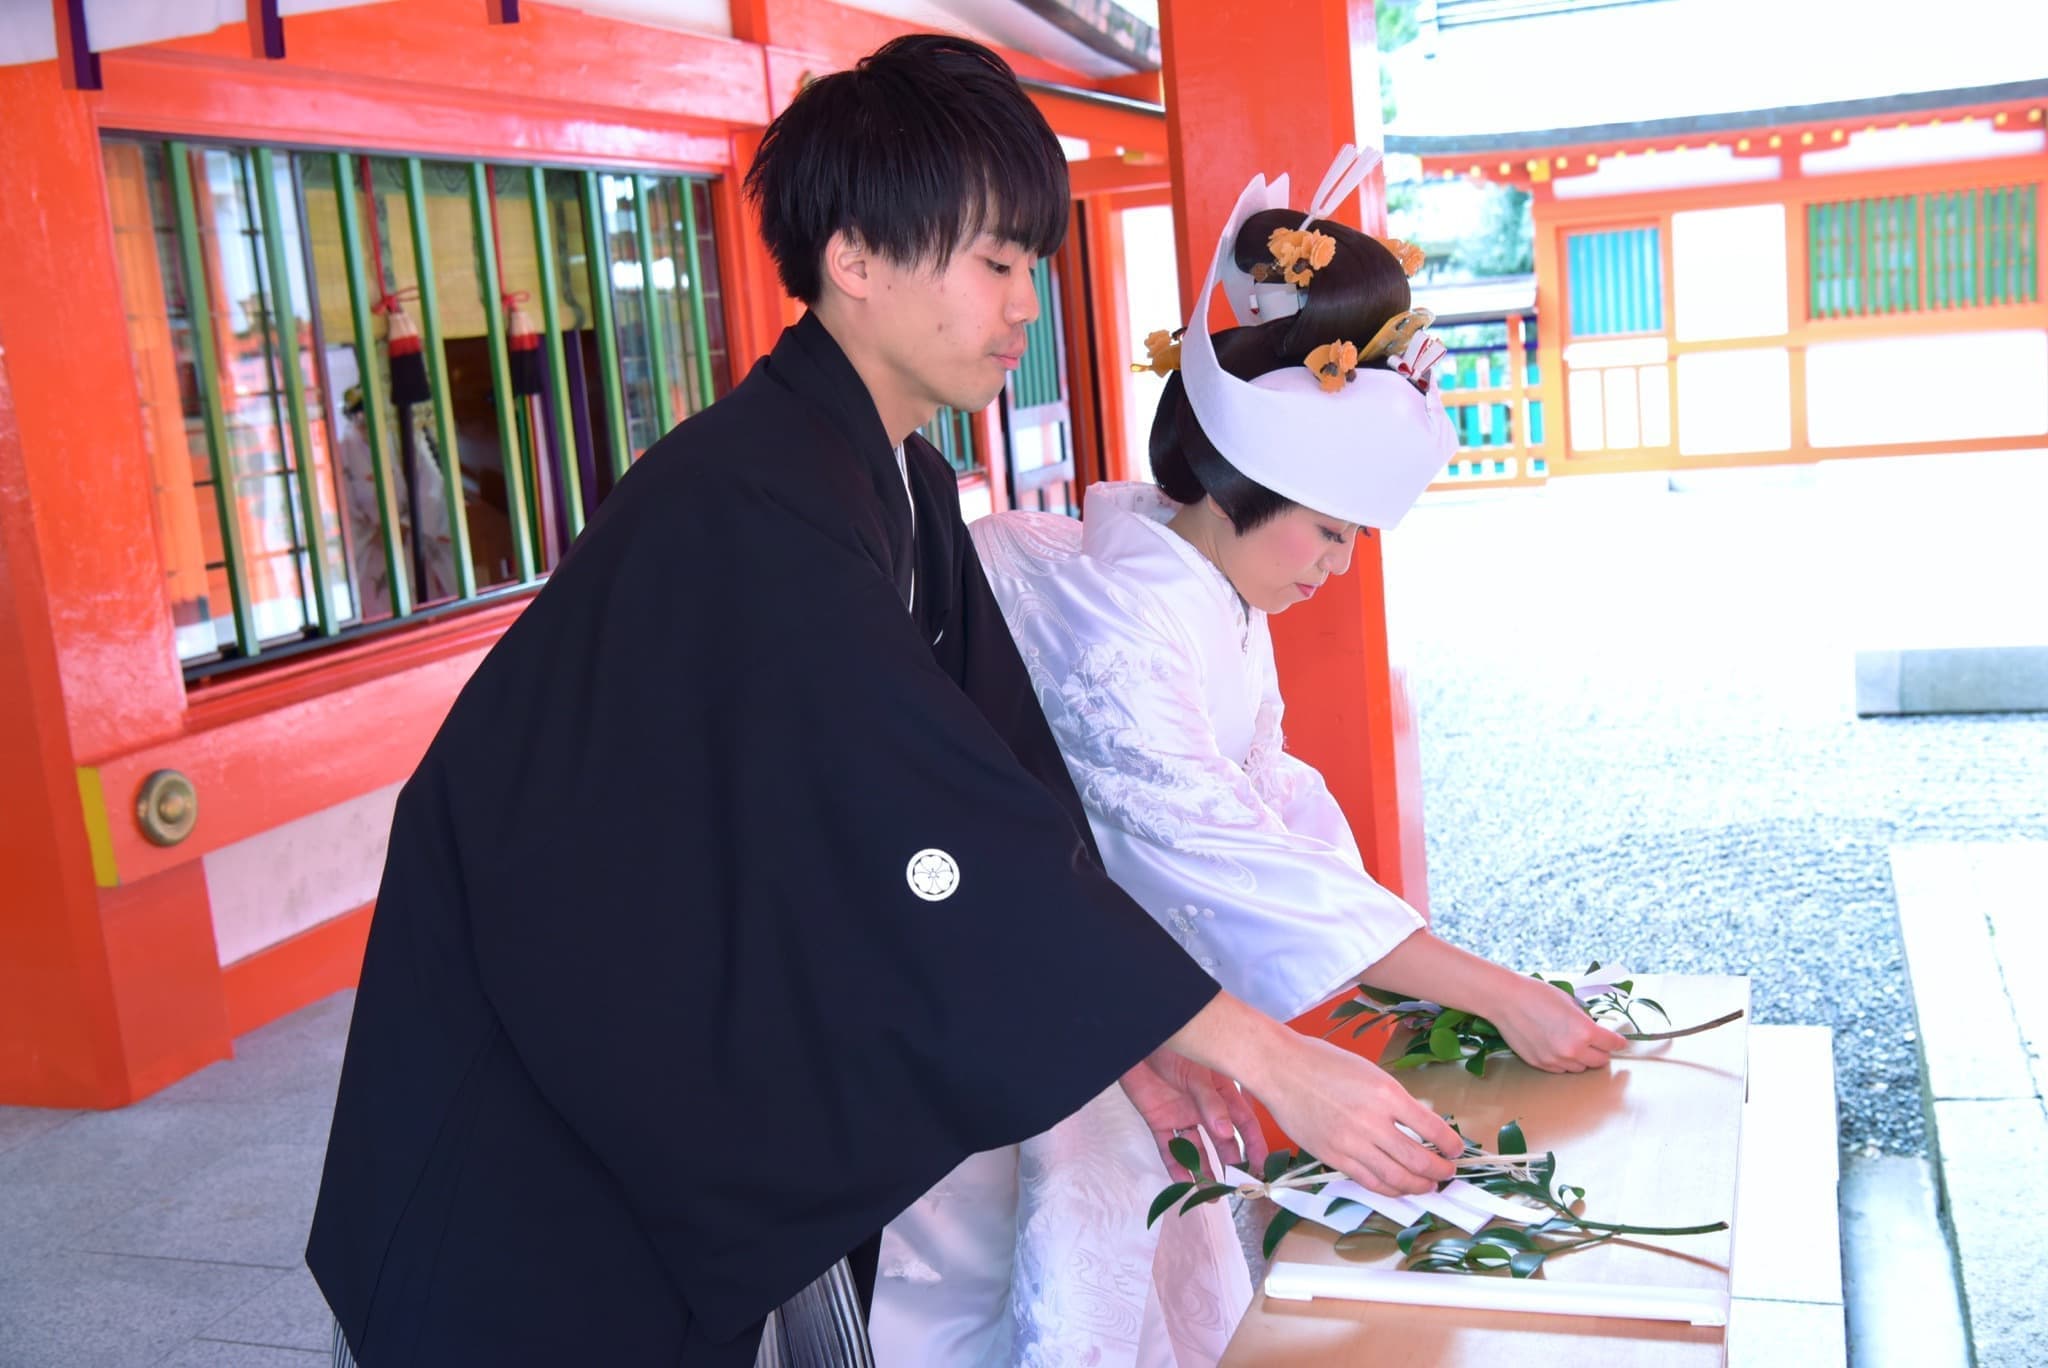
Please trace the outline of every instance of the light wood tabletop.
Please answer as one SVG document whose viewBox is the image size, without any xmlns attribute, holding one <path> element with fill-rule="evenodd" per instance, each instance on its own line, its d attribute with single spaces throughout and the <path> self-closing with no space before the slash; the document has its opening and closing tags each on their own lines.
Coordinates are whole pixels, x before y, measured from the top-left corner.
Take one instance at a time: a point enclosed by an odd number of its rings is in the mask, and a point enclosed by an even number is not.
<svg viewBox="0 0 2048 1368">
<path fill-rule="evenodd" d="M 1733 1219 L 1748 1043 L 1747 1019 L 1678 1041 L 1635 1043 L 1605 1071 L 1551 1076 L 1512 1060 L 1495 1060 L 1480 1079 L 1451 1064 L 1394 1073 L 1413 1093 L 1455 1119 L 1466 1135 L 1490 1150 L 1500 1124 L 1519 1120 L 1532 1152 L 1556 1152 L 1558 1182 L 1585 1188 L 1585 1218 L 1655 1226 L 1686 1226 Z M 1725 1361 L 1723 1328 L 1620 1319 L 1444 1309 L 1322 1299 L 1307 1303 L 1270 1300 L 1260 1290 L 1223 1359 L 1224 1368 L 1358 1363 L 1380 1368 L 1448 1368 L 1583 1361 L 1607 1368 L 1709 1368 Z M 1554 1283 L 1579 1282 L 1728 1291 L 1732 1232 L 1680 1237 L 1629 1237 L 1557 1257 L 1537 1276 Z M 1637 975 L 1636 992 L 1662 1002 L 1675 1026 L 1688 1026 L 1749 1005 L 1749 982 L 1741 977 Z M 1338 1251 L 1332 1231 L 1305 1225 L 1288 1234 L 1274 1260 L 1396 1269 L 1401 1259 L 1391 1240 L 1371 1242 L 1364 1251 Z M 1654 1012 L 1637 1012 L 1644 1031 L 1661 1029 Z"/>
</svg>

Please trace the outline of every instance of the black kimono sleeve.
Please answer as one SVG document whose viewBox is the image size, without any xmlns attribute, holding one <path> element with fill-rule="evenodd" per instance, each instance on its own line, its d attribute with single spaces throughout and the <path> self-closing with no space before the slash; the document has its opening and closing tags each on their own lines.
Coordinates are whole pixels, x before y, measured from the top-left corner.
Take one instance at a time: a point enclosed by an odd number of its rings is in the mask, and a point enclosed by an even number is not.
<svg viewBox="0 0 2048 1368">
<path fill-rule="evenodd" d="M 660 534 L 611 539 L 629 552 L 564 568 L 581 583 L 536 605 L 557 614 L 601 603 L 586 625 L 533 616 L 513 629 L 548 634 L 574 650 L 548 666 L 562 681 L 526 714 L 492 708 L 499 734 L 443 733 L 450 750 L 498 749 L 492 780 L 450 792 L 479 982 L 518 1060 L 550 1105 L 603 1166 L 696 1319 L 712 1336 L 736 1335 L 896 1214 L 966 1155 L 1039 1132 L 1074 1110 L 1201 1010 L 1216 985 L 1100 872 L 1081 823 L 946 669 L 884 575 L 834 528 L 767 485 L 719 475 L 731 484 L 672 511 Z M 1026 687 L 1013 681 L 1011 729 L 1060 762 Z M 1001 626 L 991 599 L 970 606 L 981 633 Z M 531 821 L 508 815 L 506 793 L 533 793 Z M 645 624 L 638 640 L 618 639 L 618 623 Z M 1002 671 L 1000 650 L 975 668 Z"/>
</svg>

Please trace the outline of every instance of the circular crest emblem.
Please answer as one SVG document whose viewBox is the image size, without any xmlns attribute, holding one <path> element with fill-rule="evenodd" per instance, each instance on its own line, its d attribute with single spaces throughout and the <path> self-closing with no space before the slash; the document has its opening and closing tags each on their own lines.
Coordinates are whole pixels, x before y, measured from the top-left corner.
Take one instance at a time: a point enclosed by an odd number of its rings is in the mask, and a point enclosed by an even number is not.
<svg viewBox="0 0 2048 1368">
<path fill-rule="evenodd" d="M 940 901 L 950 897 L 960 884 L 960 871 L 957 862 L 945 851 L 933 848 L 920 851 L 911 858 L 906 871 L 907 881 L 912 892 L 921 899 L 930 902 Z"/>
</svg>

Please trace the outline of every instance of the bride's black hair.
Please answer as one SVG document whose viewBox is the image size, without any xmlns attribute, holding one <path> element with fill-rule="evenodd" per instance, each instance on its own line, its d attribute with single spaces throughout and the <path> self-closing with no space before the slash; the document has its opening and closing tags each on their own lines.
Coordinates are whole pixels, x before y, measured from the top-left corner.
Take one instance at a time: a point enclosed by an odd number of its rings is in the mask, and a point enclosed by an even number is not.
<svg viewBox="0 0 2048 1368">
<path fill-rule="evenodd" d="M 1334 239 L 1336 251 L 1329 265 L 1315 273 L 1299 311 L 1290 316 L 1214 334 L 1213 344 L 1220 365 L 1244 381 L 1303 363 L 1316 348 L 1341 339 L 1363 347 L 1387 320 L 1407 311 L 1412 304 L 1407 277 L 1393 253 L 1370 236 L 1339 222 L 1317 220 L 1309 227 Z M 1169 376 L 1151 427 L 1149 454 L 1153 476 L 1167 496 L 1184 505 L 1212 497 L 1240 535 L 1250 531 L 1291 507 L 1293 502 L 1244 476 L 1218 451 L 1201 428 L 1188 401 L 1179 372 Z M 1254 213 L 1241 228 L 1233 248 L 1237 266 L 1245 272 L 1270 259 L 1268 241 L 1274 229 L 1300 227 L 1300 212 L 1281 209 Z M 1197 326 L 1206 310 L 1206 300 L 1198 310 Z"/>
</svg>

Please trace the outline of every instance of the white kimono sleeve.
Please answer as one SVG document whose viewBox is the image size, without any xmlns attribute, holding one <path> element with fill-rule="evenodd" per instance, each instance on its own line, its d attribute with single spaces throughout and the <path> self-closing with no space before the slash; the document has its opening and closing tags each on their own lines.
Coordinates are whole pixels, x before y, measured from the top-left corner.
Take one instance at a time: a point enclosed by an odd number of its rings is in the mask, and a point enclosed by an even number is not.
<svg viewBox="0 0 2048 1368">
<path fill-rule="evenodd" d="M 1288 1020 L 1336 993 L 1423 925 L 1420 915 L 1367 876 L 1352 834 L 1318 773 L 1279 750 L 1277 690 L 1260 710 L 1260 737 L 1245 768 L 1220 753 L 1188 645 L 1136 614 L 1124 613 L 1114 640 L 1085 645 L 1043 700 L 1111 877 L 1149 911 L 1223 987 L 1276 1018 Z"/>
</svg>

